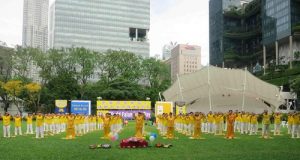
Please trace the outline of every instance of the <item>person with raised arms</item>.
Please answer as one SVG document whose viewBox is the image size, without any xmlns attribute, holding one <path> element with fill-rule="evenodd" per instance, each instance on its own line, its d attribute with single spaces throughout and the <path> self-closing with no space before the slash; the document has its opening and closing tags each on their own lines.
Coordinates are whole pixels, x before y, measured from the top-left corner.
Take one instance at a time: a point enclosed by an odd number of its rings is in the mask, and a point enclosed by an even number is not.
<svg viewBox="0 0 300 160">
<path fill-rule="evenodd" d="M 103 125 L 104 135 L 102 138 L 103 139 L 109 139 L 109 135 L 111 130 L 110 129 L 111 125 L 110 127 L 111 123 L 111 115 L 110 113 L 106 113 L 105 116 L 102 116 L 103 121 Z"/>
<path fill-rule="evenodd" d="M 26 119 L 26 125 L 27 131 L 26 129 L 26 134 L 33 134 L 33 128 L 32 121 L 33 117 L 32 114 L 28 114 L 25 119 Z"/>
<path fill-rule="evenodd" d="M 268 112 L 266 109 L 262 115 L 263 116 L 262 123 L 263 126 L 262 131 L 262 138 L 270 138 L 270 128 L 271 120 L 270 120 L 272 116 L 273 115 L 268 114 Z"/>
<path fill-rule="evenodd" d="M 227 115 L 227 120 L 226 118 L 227 122 L 227 131 L 226 138 L 229 139 L 234 139 L 234 128 L 235 120 L 238 115 L 233 113 L 232 110 L 229 110 L 228 114 Z"/>
<path fill-rule="evenodd" d="M 22 122 L 22 117 L 18 114 L 17 113 L 15 117 L 14 115 L 15 128 L 14 132 L 15 130 L 15 136 L 20 135 L 22 135 L 22 128 L 21 130 Z"/>
<path fill-rule="evenodd" d="M 11 117 L 9 113 L 7 111 L 3 117 L 2 116 L 3 122 L 3 132 L 4 138 L 10 138 L 10 127 Z"/>
<path fill-rule="evenodd" d="M 44 127 L 43 125 L 44 117 L 41 112 L 38 112 L 37 116 L 36 117 L 36 138 L 44 138 Z"/>
<path fill-rule="evenodd" d="M 138 115 L 134 115 L 134 119 L 136 120 L 136 124 L 135 137 L 139 138 L 143 138 L 143 132 L 142 134 L 143 130 L 143 127 L 145 116 L 141 113 L 139 111 Z"/>
</svg>

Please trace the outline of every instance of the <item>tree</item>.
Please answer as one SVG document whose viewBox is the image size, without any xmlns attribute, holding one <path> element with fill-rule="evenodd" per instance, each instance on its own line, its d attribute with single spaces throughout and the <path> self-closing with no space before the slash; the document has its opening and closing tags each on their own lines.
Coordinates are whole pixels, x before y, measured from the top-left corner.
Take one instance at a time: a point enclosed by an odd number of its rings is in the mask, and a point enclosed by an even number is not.
<svg viewBox="0 0 300 160">
<path fill-rule="evenodd" d="M 294 79 L 290 86 L 292 88 L 294 93 L 296 93 L 299 98 L 300 96 L 300 76 L 298 76 L 298 77 Z"/>
<path fill-rule="evenodd" d="M 31 82 L 33 83 L 30 83 L 24 86 L 25 90 L 25 91 L 27 94 L 27 98 L 25 99 L 29 106 L 33 106 L 34 107 L 30 109 L 35 111 L 35 112 L 39 111 L 39 105 L 40 97 L 41 85 L 37 83 Z"/>
<path fill-rule="evenodd" d="M 14 53 L 15 55 L 14 49 L 0 46 L 0 103 L 1 101 L 4 105 L 4 111 L 7 112 L 7 111 L 10 106 L 11 100 L 6 92 L 4 88 L 5 83 L 8 81 L 12 78 L 13 63 L 13 59 Z"/>
<path fill-rule="evenodd" d="M 23 81 L 15 80 L 11 80 L 9 81 L 3 85 L 3 87 L 5 91 L 9 96 L 9 98 L 11 98 L 13 103 L 15 104 L 19 112 L 22 114 L 22 111 L 20 107 L 19 106 L 19 102 L 22 101 L 22 100 L 18 98 L 20 95 L 23 89 L 22 82 Z"/>
<path fill-rule="evenodd" d="M 14 50 L 10 48 L 2 47 L 0 45 L 0 81 L 7 82 L 12 77 L 13 63 Z"/>
<path fill-rule="evenodd" d="M 45 109 L 50 112 L 55 110 L 54 109 L 54 101 L 58 99 L 62 99 L 71 100 L 78 99 L 79 95 L 79 86 L 76 79 L 73 77 L 74 75 L 70 73 L 66 73 L 64 74 L 59 74 L 51 79 L 49 81 L 42 89 L 41 92 L 41 104 L 46 107 L 42 108 Z"/>
<path fill-rule="evenodd" d="M 167 89 L 171 84 L 170 68 L 164 63 L 160 61 L 153 58 L 148 58 L 150 59 L 144 59 L 142 64 L 143 68 L 143 77 L 147 78 L 145 80 L 149 82 L 149 86 L 145 88 L 147 89 L 147 93 L 145 94 L 151 98 L 152 102 L 159 100 L 159 92 L 161 92 Z"/>
<path fill-rule="evenodd" d="M 80 86 L 80 99 L 82 99 L 85 93 L 86 87 L 87 87 L 88 79 L 93 75 L 96 68 L 95 66 L 96 62 L 96 54 L 98 54 L 97 52 L 93 52 L 89 50 L 82 47 L 83 48 L 73 48 L 69 49 L 71 60 L 76 64 L 75 68 L 75 72 L 76 78 Z"/>
<path fill-rule="evenodd" d="M 103 98 L 109 100 L 145 100 L 145 92 L 142 86 L 141 86 L 136 83 L 126 79 L 116 79 L 109 84 L 108 87 L 98 93 Z"/>
<path fill-rule="evenodd" d="M 130 81 L 137 82 L 141 79 L 142 76 L 141 65 L 142 58 L 135 55 L 135 54 L 125 51 L 117 51 L 109 50 L 104 56 L 100 65 L 103 70 L 102 69 L 101 76 L 102 80 L 105 80 L 108 84 L 113 81 L 117 79 L 126 79 Z"/>
</svg>

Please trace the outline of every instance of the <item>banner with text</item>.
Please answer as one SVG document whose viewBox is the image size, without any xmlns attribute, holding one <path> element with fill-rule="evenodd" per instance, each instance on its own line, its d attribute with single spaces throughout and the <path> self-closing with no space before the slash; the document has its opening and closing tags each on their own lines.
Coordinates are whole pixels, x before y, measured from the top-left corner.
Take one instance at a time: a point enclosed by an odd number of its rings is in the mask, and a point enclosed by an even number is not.
<svg viewBox="0 0 300 160">
<path fill-rule="evenodd" d="M 71 101 L 71 113 L 76 114 L 91 115 L 91 101 L 81 101 L 77 100 L 75 101 Z"/>
<path fill-rule="evenodd" d="M 107 113 L 111 113 L 112 115 L 115 114 L 121 115 L 123 118 L 128 120 L 129 119 L 134 119 L 134 114 L 138 114 L 138 112 L 144 113 L 146 117 L 146 119 L 150 119 L 151 115 L 151 110 L 98 110 L 97 113 L 99 115 Z"/>
<path fill-rule="evenodd" d="M 127 110 L 125 109 L 134 110 L 151 110 L 151 101 L 97 101 L 97 109 L 100 110 Z"/>
</svg>

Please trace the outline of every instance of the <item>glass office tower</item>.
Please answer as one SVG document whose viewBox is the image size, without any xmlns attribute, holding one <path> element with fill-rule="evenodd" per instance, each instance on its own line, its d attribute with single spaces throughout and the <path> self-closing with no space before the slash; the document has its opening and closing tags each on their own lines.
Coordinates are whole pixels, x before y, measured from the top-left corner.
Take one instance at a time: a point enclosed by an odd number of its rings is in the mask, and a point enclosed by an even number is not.
<svg viewBox="0 0 300 160">
<path fill-rule="evenodd" d="M 274 61 L 277 65 L 282 64 L 286 64 L 295 60 L 294 53 L 300 50 L 300 41 L 299 30 L 296 29 L 300 26 L 300 0 L 262 0 L 262 13 L 263 11 L 262 18 L 263 41 L 264 55 L 264 62 L 266 65 Z"/>
<path fill-rule="evenodd" d="M 56 2 L 51 6 L 50 11 L 49 44 L 51 48 L 84 47 L 92 50 L 104 52 L 109 49 L 116 50 L 125 50 L 145 57 L 149 57 L 149 44 L 147 36 L 150 25 L 150 0 L 102 0 L 56 0 Z"/>
</svg>

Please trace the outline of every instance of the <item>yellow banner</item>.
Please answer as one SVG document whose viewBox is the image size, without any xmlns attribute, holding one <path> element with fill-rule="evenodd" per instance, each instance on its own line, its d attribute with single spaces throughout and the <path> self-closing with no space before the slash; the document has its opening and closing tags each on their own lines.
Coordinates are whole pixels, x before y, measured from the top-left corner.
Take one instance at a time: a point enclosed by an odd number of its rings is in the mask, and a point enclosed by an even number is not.
<svg viewBox="0 0 300 160">
<path fill-rule="evenodd" d="M 173 102 L 156 102 L 155 107 L 155 115 L 158 116 L 156 115 L 160 115 L 164 113 L 170 114 L 168 113 L 172 112 L 173 114 Z"/>
<path fill-rule="evenodd" d="M 151 108 L 151 101 L 97 101 L 97 109 L 100 110 L 124 110 L 128 109 L 139 110 L 150 110 Z"/>
</svg>

